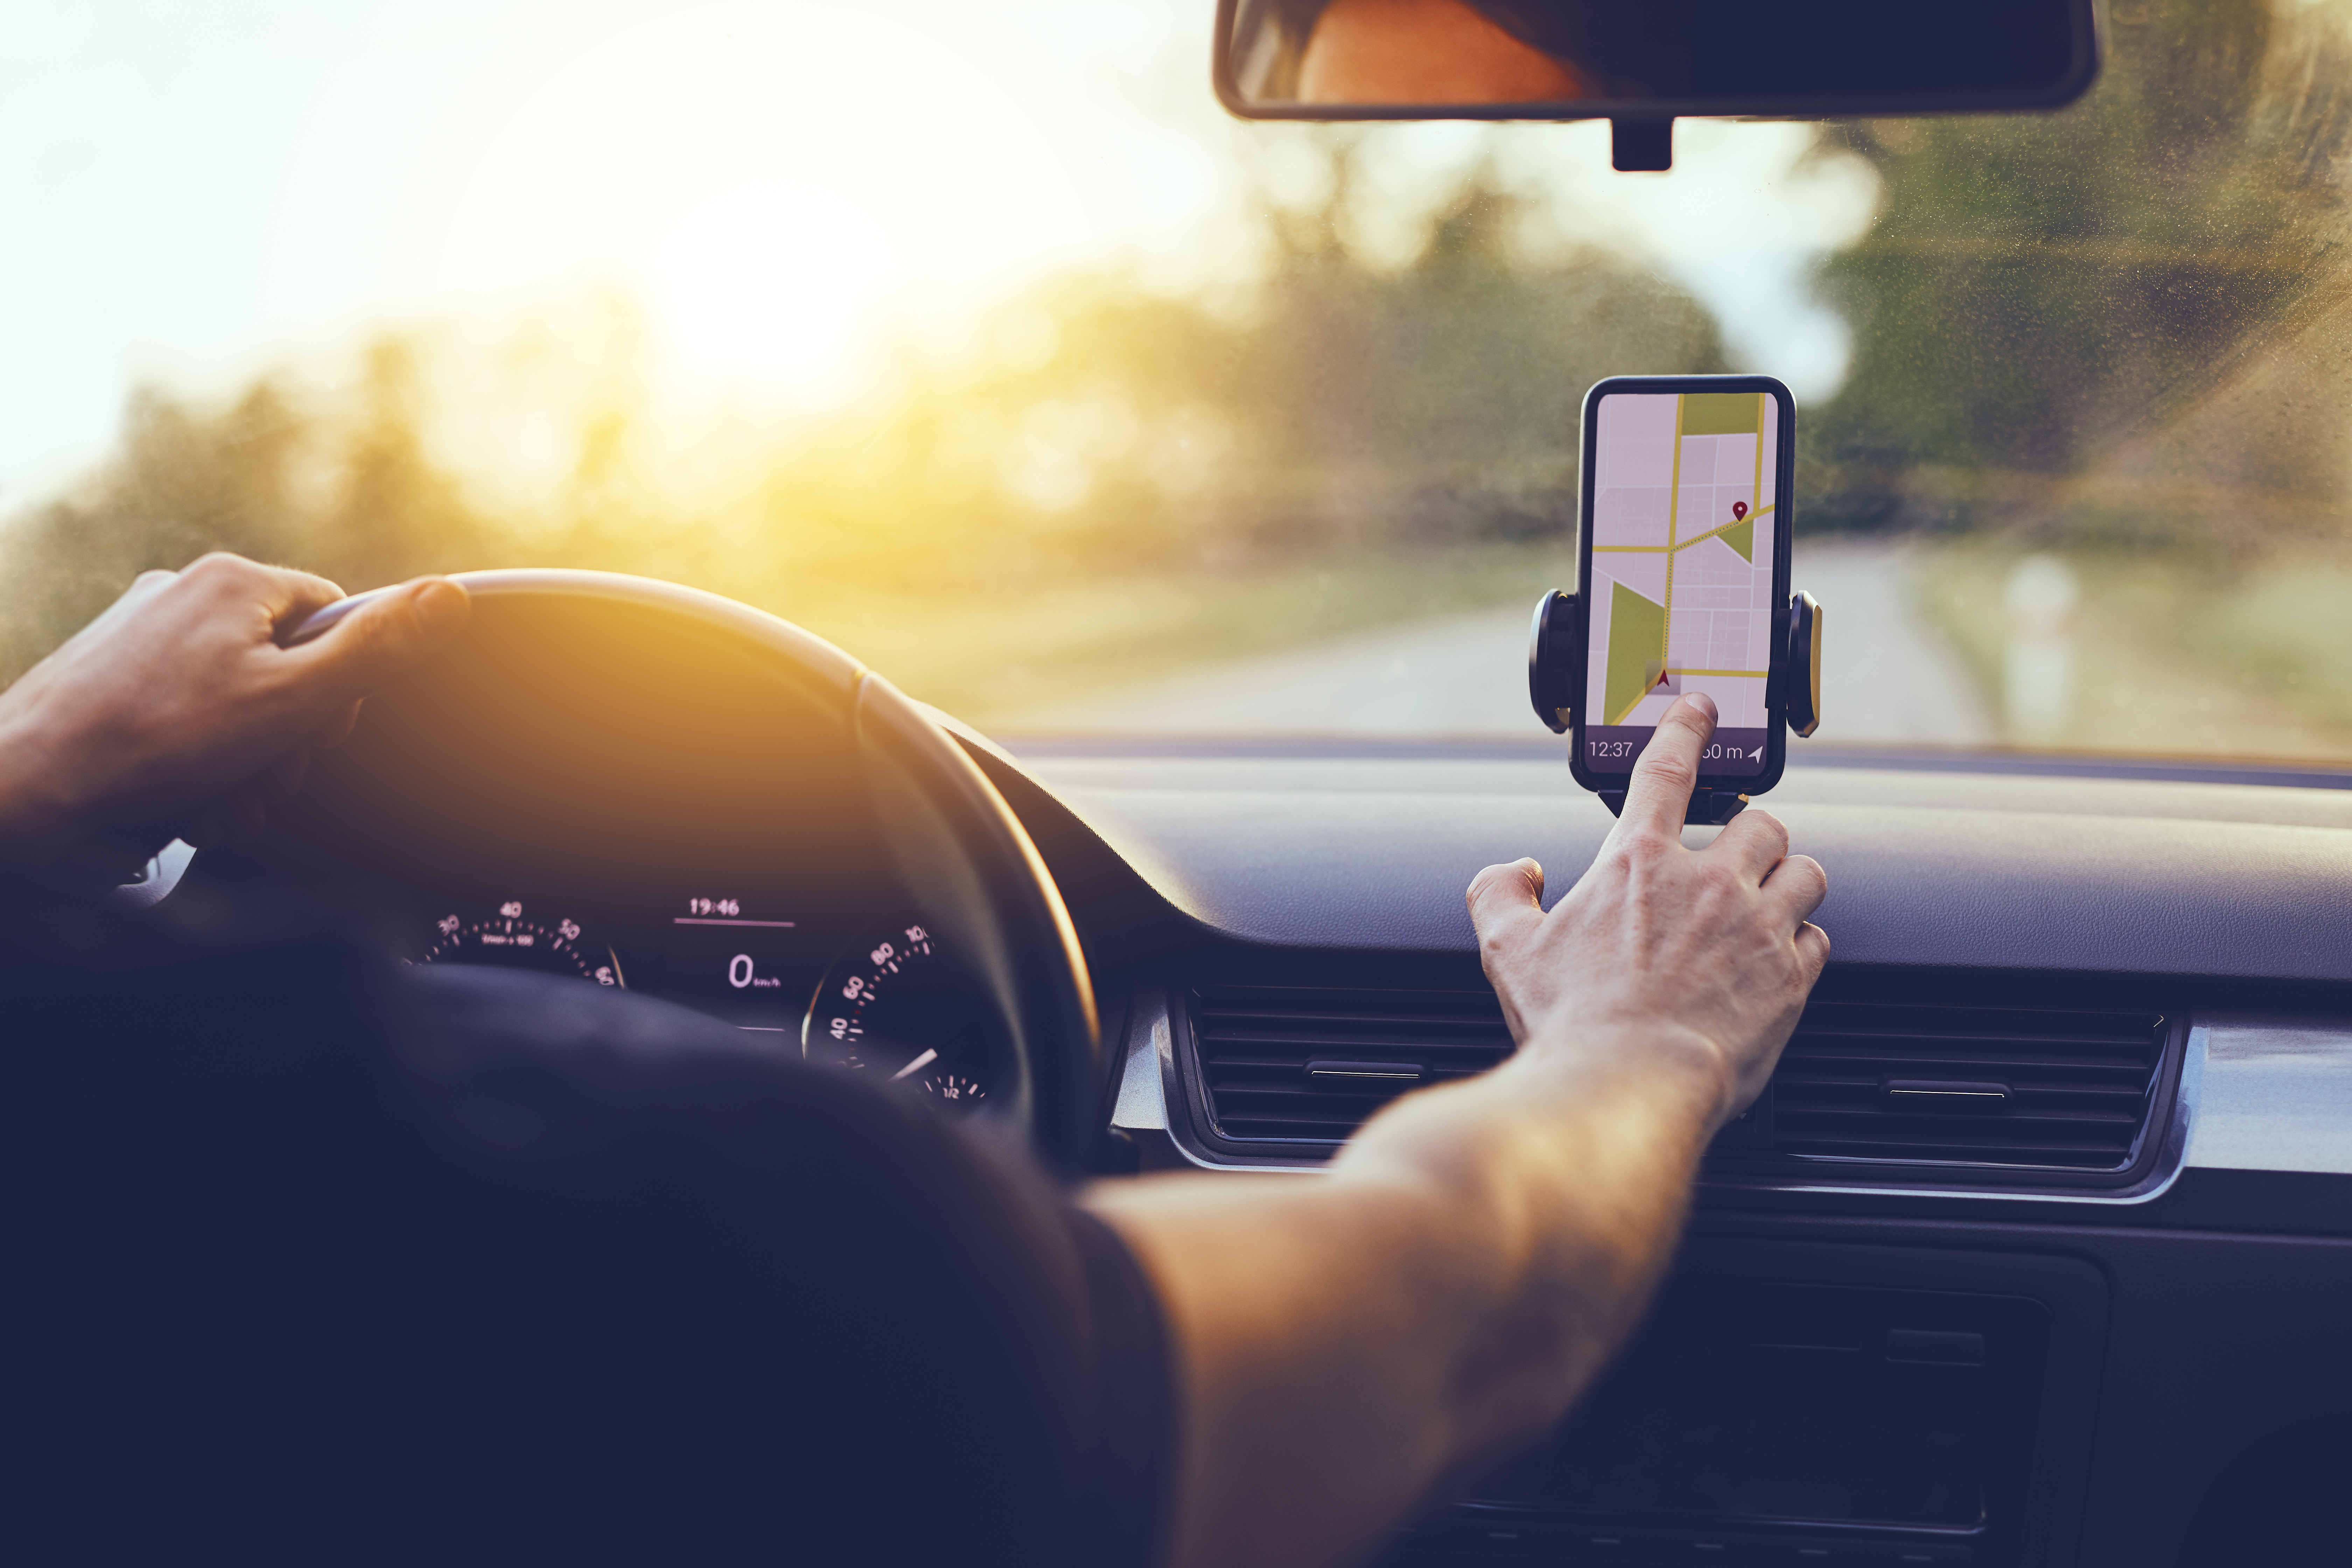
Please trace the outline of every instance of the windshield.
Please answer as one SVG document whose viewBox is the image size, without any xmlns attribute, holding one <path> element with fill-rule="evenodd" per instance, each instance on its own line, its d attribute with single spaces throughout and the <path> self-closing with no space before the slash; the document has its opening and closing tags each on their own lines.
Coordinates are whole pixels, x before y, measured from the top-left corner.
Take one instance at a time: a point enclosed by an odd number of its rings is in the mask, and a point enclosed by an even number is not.
<svg viewBox="0 0 2352 1568">
<path fill-rule="evenodd" d="M 1539 591 L 1573 584 L 1579 401 L 1605 374 L 1760 371 L 1796 395 L 1795 582 L 1828 606 L 1823 725 L 1809 747 L 1951 746 L 2352 763 L 2352 282 L 2341 175 L 2352 80 L 2352 5 L 2261 0 L 2115 4 L 2102 80 L 2063 114 L 1812 125 L 1682 121 L 1670 175 L 1612 174 L 1605 126 L 1241 124 L 1215 107 L 1206 80 L 1212 0 L 886 5 L 406 0 L 380 4 L 34 6 L 0 66 L 0 678 L 12 679 L 145 569 L 226 547 L 366 586 L 425 571 L 538 563 L 642 572 L 746 599 L 833 637 L 911 692 L 999 733 L 1541 737 L 1525 693 L 1527 618 Z"/>
</svg>

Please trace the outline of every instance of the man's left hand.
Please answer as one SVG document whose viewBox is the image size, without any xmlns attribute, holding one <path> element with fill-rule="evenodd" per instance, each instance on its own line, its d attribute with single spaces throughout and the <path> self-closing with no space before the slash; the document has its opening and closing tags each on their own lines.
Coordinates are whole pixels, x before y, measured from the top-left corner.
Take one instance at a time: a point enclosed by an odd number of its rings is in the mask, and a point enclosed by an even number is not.
<svg viewBox="0 0 2352 1568">
<path fill-rule="evenodd" d="M 415 668 L 463 627 L 471 608 L 463 587 L 443 577 L 419 578 L 365 604 L 316 640 L 290 649 L 278 640 L 320 608 L 344 596 L 338 585 L 319 577 L 215 552 L 178 572 L 147 572 L 108 610 L 0 695 L 0 864 L 43 865 L 99 839 L 138 859 L 177 837 L 199 847 L 258 831 L 268 810 L 299 788 L 312 748 L 335 744 L 352 731 L 362 698 Z"/>
</svg>

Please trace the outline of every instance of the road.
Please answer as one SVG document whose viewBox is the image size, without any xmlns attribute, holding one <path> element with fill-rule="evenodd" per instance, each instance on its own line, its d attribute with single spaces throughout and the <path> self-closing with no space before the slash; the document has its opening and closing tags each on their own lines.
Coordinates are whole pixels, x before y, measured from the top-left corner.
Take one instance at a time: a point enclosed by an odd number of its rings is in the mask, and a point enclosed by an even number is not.
<svg viewBox="0 0 2352 1568">
<path fill-rule="evenodd" d="M 1528 702 L 1525 670 L 1529 616 L 1540 585 L 1531 585 L 1524 605 L 1422 621 L 1216 665 L 1009 717 L 991 727 L 1004 734 L 1069 732 L 1523 737 L 1541 733 Z M 1915 560 L 1900 544 L 1799 542 L 1792 579 L 1825 606 L 1822 741 L 1856 745 L 1970 745 L 1990 743 L 1997 733 L 1990 713 L 1966 670 L 1916 616 L 1911 584 Z"/>
</svg>

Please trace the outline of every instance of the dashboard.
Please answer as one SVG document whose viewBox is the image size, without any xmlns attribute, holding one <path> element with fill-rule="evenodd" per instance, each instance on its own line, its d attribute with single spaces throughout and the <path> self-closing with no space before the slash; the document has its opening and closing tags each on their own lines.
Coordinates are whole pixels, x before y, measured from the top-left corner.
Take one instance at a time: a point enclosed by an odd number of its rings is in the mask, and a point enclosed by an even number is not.
<svg viewBox="0 0 2352 1568">
<path fill-rule="evenodd" d="M 2297 1464 L 2352 1462 L 2339 1422 L 2352 1387 L 2352 781 L 2005 759 L 1867 757 L 1806 750 L 1768 804 L 1829 872 L 1832 964 L 1766 1098 L 1710 1152 L 1681 1257 L 1642 1333 L 1568 1424 L 1400 1535 L 1399 1563 L 1657 1560 L 2046 1564 L 2229 1562 L 2300 1500 L 2275 1495 Z M 673 999 L 799 1053 L 901 1082 L 954 1114 L 991 1104 L 1009 1049 L 885 824 L 897 805 L 857 775 L 838 697 L 709 631 L 651 656 L 593 607 L 516 605 L 469 633 L 471 658 L 385 694 L 257 845 L 197 859 L 190 879 L 362 889 L 404 958 L 536 966 Z M 1106 1047 L 1094 1170 L 1313 1173 L 1389 1098 L 1489 1065 L 1509 1049 L 1461 897 L 1480 866 L 1534 853 L 1561 895 L 1608 832 L 1606 810 L 1570 784 L 1560 744 L 990 741 L 956 733 L 1027 830 L 1082 942 Z"/>
<path fill-rule="evenodd" d="M 2268 1544 L 2333 1532 L 2333 1477 L 2352 1458 L 2339 1415 L 2352 1398 L 2352 1345 L 2339 1331 L 2352 1268 L 2352 779 L 2013 758 L 1874 756 L 1798 748 L 1769 805 L 1828 871 L 1832 963 L 1765 1098 L 1709 1152 L 1681 1256 L 1642 1332 L 1568 1423 L 1401 1536 L 1396 1563 L 1709 1562 L 2181 1564 L 2295 1560 Z M 1559 898 L 1608 833 L 1606 809 L 1569 784 L 1558 744 L 1067 741 L 1018 743 L 995 773 L 1035 833 L 1091 942 L 1126 941 L 1133 979 L 1111 1117 L 1144 1167 L 1311 1173 L 1388 1097 L 1496 1060 L 1509 1045 L 1479 966 L 1461 890 L 1480 866 L 1534 853 Z"/>
</svg>

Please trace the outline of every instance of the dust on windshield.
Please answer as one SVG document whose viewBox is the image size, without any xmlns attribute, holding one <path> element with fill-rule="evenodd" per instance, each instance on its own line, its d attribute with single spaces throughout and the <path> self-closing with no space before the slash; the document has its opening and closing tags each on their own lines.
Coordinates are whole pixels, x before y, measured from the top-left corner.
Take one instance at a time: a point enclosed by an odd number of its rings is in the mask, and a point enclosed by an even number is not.
<svg viewBox="0 0 2352 1568">
<path fill-rule="evenodd" d="M 1611 175 L 1603 127 L 1239 125 L 1208 102 L 1208 0 L 1135 5 L 912 6 L 887 37 L 806 9 L 705 5 L 583 13 L 518 107 L 492 68 L 546 19 L 528 6 L 422 4 L 261 36 L 225 26 L 177 42 L 129 12 L 35 27 L 0 121 L 11 289 L 0 457 L 0 678 L 12 679 L 145 569 L 226 547 L 366 586 L 425 571 L 541 563 L 646 573 L 743 598 L 828 635 L 917 695 L 1004 734 L 1538 735 L 1522 679 L 1526 615 L 1539 590 L 1572 582 L 1578 401 L 1604 374 L 1765 371 L 1799 397 L 1795 580 L 1831 609 L 1822 746 L 1993 747 L 2352 763 L 2352 292 L 2342 176 L 2352 96 L 2352 4 L 2116 3 L 2103 80 L 2063 114 L 1807 126 L 1682 123 L 1673 174 Z M 943 74 L 876 125 L 819 90 L 927 39 Z M 341 128 L 333 99 L 416 115 L 400 134 Z M 768 121 L 799 70 L 807 123 Z"/>
</svg>

